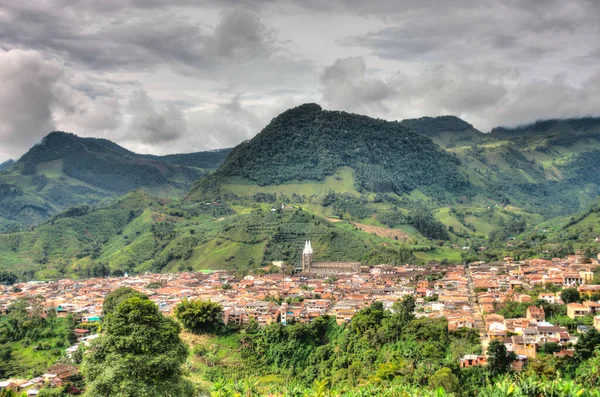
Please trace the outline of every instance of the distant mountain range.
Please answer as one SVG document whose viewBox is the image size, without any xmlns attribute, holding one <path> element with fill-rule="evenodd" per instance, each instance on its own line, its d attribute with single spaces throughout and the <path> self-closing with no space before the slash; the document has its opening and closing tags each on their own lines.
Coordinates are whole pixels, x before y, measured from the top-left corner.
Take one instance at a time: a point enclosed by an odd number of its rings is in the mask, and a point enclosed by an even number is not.
<svg viewBox="0 0 600 397">
<path fill-rule="evenodd" d="M 142 189 L 152 194 L 162 197 L 175 197 L 184 194 L 194 182 L 208 171 L 215 169 L 221 164 L 229 153 L 229 149 L 217 151 L 159 156 L 136 154 L 108 140 L 92 138 L 82 138 L 70 133 L 52 132 L 43 139 L 40 144 L 34 146 L 16 162 L 3 163 L 4 172 L 0 173 L 0 219 L 0 228 L 14 228 L 20 225 L 32 225 L 72 206 L 85 205 L 99 205 L 135 189 Z"/>
<path fill-rule="evenodd" d="M 492 247 L 484 255 L 551 255 L 564 238 L 577 247 L 590 249 L 590 239 L 600 231 L 596 221 L 599 211 L 593 210 L 600 194 L 600 119 L 547 120 L 516 128 L 496 128 L 486 135 L 456 116 L 430 117 L 392 122 L 349 113 L 323 110 L 318 104 L 305 104 L 280 114 L 256 136 L 231 150 L 164 156 L 137 155 L 107 140 L 80 137 L 55 131 L 0 174 L 0 226 L 6 232 L 28 225 L 32 231 L 0 235 L 0 267 L 47 278 L 186 269 L 228 269 L 242 271 L 263 266 L 274 260 L 297 264 L 303 241 L 312 239 L 317 259 L 360 260 L 364 264 L 420 262 L 431 260 L 456 262 L 483 257 L 476 247 Z M 541 240 L 553 244 L 544 249 Z"/>
</svg>

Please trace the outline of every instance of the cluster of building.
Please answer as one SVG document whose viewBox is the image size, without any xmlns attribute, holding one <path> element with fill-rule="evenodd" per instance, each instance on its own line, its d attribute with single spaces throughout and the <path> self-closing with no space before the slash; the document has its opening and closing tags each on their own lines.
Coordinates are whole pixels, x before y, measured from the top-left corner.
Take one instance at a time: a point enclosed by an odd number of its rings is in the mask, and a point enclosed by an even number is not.
<svg viewBox="0 0 600 397">
<path fill-rule="evenodd" d="M 592 270 L 599 262 L 582 263 L 582 257 L 574 256 L 550 261 L 542 260 L 515 262 L 509 257 L 499 264 L 473 263 L 468 266 L 431 263 L 424 266 L 377 266 L 369 268 L 350 262 L 314 262 L 311 245 L 307 241 L 303 255 L 303 271 L 294 275 L 274 274 L 249 275 L 239 279 L 225 271 L 169 274 L 147 274 L 130 277 L 21 283 L 13 287 L 0 287 L 0 313 L 17 299 L 36 295 L 43 296 L 46 309 L 54 308 L 59 316 L 71 314 L 83 323 L 100 321 L 104 296 L 118 287 L 131 287 L 149 296 L 163 313 L 169 315 L 182 299 L 201 299 L 220 303 L 223 308 L 223 319 L 226 324 L 248 325 L 254 322 L 260 326 L 278 322 L 285 324 L 293 322 L 308 323 L 325 314 L 335 317 L 338 324 L 348 323 L 358 311 L 376 301 L 391 309 L 395 302 L 408 295 L 414 296 L 417 304 L 416 317 L 447 318 L 449 331 L 464 328 L 478 329 L 484 353 L 488 343 L 495 338 L 503 341 L 509 350 L 524 358 L 533 357 L 540 345 L 553 341 L 566 348 L 576 342 L 576 337 L 566 329 L 547 322 L 543 308 L 534 306 L 531 291 L 540 290 L 538 298 L 553 304 L 561 304 L 560 293 L 546 291 L 575 286 L 587 300 L 568 305 L 568 315 L 573 318 L 600 313 L 600 303 L 593 301 L 600 288 L 590 284 L 594 276 Z M 507 319 L 495 312 L 509 300 L 531 304 L 524 318 Z M 485 355 L 463 357 L 461 366 L 485 365 Z M 79 339 L 90 338 L 83 326 Z M 596 327 L 600 329 L 600 316 L 596 316 Z M 71 353 L 77 349 L 76 345 L 71 347 Z"/>
<path fill-rule="evenodd" d="M 548 322 L 543 307 L 534 305 L 534 298 L 555 305 L 563 305 L 561 298 L 561 290 L 567 288 L 576 288 L 585 300 L 581 303 L 574 302 L 566 305 L 567 316 L 574 320 L 584 316 L 594 316 L 594 327 L 600 331 L 600 303 L 590 299 L 600 296 L 600 286 L 591 284 L 594 278 L 593 269 L 600 265 L 596 259 L 584 264 L 583 256 L 573 255 L 565 258 L 549 260 L 538 259 L 515 263 L 510 257 L 500 264 L 477 263 L 469 265 L 469 274 L 476 297 L 476 316 L 483 316 L 482 342 L 483 352 L 492 340 L 501 340 L 509 351 L 515 352 L 522 362 L 535 356 L 542 345 L 553 342 L 563 349 L 554 355 L 573 355 L 572 346 L 577 343 L 578 335 L 588 331 L 588 327 L 581 325 L 572 330 Z M 513 301 L 522 304 L 531 304 L 527 309 L 524 317 L 507 319 L 496 312 L 509 301 Z M 486 365 L 486 355 L 470 355 L 464 357 L 459 364 L 463 367 Z"/>
</svg>

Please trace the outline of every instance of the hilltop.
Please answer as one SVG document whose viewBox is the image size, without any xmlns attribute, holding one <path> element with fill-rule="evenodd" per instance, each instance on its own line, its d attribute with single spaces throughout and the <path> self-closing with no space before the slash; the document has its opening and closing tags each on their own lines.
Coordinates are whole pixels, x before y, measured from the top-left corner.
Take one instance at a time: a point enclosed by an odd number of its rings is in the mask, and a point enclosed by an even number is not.
<svg viewBox="0 0 600 397">
<path fill-rule="evenodd" d="M 343 167 L 350 167 L 354 173 L 355 187 L 360 191 L 402 194 L 418 189 L 440 192 L 456 192 L 468 188 L 468 181 L 457 171 L 460 163 L 456 157 L 442 150 L 430 139 L 396 122 L 388 122 L 350 113 L 324 110 L 317 104 L 306 104 L 286 111 L 277 117 L 252 139 L 237 146 L 213 177 L 224 182 L 238 177 L 261 186 L 279 185 L 293 181 L 323 181 Z"/>
<path fill-rule="evenodd" d="M 10 230 L 21 225 L 27 226 L 35 224 L 71 206 L 86 205 L 99 205 L 137 188 L 162 197 L 176 197 L 186 192 L 193 182 L 210 170 L 217 168 L 228 154 L 230 150 L 164 156 L 142 155 L 134 153 L 106 139 L 82 138 L 73 134 L 55 131 L 49 134 L 38 144 L 34 146 L 16 162 L 12 164 L 0 173 L 0 232 L 3 228 Z"/>
</svg>

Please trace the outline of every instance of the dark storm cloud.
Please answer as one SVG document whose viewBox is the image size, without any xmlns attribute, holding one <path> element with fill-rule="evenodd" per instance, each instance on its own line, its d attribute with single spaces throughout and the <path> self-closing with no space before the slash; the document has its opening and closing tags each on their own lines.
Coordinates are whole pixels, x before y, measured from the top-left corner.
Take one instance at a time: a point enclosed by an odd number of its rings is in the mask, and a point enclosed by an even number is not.
<svg viewBox="0 0 600 397">
<path fill-rule="evenodd" d="M 81 91 L 73 88 L 65 74 L 63 64 L 58 60 L 44 58 L 40 53 L 33 51 L 14 50 L 7 52 L 0 52 L 0 80 L 2 84 L 0 94 L 0 156 L 13 158 L 17 158 L 30 146 L 52 130 L 56 129 L 59 122 L 66 120 L 76 120 L 80 130 L 91 129 L 97 132 L 107 129 L 112 130 L 119 125 L 120 110 L 117 102 L 109 96 L 90 97 Z"/>
</svg>

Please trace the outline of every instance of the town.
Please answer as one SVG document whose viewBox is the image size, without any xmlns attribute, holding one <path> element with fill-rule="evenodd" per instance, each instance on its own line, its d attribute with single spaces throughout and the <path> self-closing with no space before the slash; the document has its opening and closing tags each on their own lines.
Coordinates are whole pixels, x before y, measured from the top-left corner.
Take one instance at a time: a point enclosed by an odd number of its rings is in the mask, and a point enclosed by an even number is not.
<svg viewBox="0 0 600 397">
<path fill-rule="evenodd" d="M 51 282 L 30 282 L 0 287 L 0 311 L 5 312 L 11 303 L 28 296 L 42 296 L 44 311 L 54 309 L 58 317 L 72 315 L 78 323 L 87 325 L 101 322 L 104 296 L 118 287 L 129 287 L 147 295 L 165 315 L 172 315 L 174 307 L 182 300 L 209 300 L 223 305 L 223 323 L 245 326 L 255 322 L 260 326 L 279 322 L 286 324 L 293 322 L 308 323 L 323 315 L 333 316 L 339 325 L 351 322 L 355 313 L 375 302 L 382 302 L 385 308 L 391 309 L 394 302 L 410 294 L 416 299 L 415 317 L 446 318 L 449 331 L 466 328 L 479 330 L 482 346 L 481 355 L 465 355 L 460 361 L 461 368 L 486 365 L 486 346 L 493 340 L 502 340 L 508 351 L 516 353 L 518 360 L 512 365 L 516 370 L 534 356 L 541 346 L 552 342 L 556 348 L 555 355 L 572 355 L 579 334 L 587 332 L 592 326 L 600 330 L 600 285 L 593 285 L 595 268 L 599 266 L 598 259 L 586 260 L 580 255 L 573 255 L 562 259 L 514 261 L 508 257 L 501 263 L 490 264 L 479 262 L 462 265 L 443 265 L 431 262 L 423 266 L 389 266 L 361 267 L 354 272 L 344 273 L 318 274 L 304 271 L 289 275 L 279 272 L 248 275 L 239 279 L 225 271 L 165 274 L 147 274 L 128 277 L 96 278 L 84 280 L 62 280 Z M 31 389 L 30 395 L 35 395 L 37 386 L 61 381 L 61 377 L 73 375 L 70 367 L 59 366 L 33 379 L 0 381 L 0 388 Z M 562 307 L 571 323 L 563 325 L 552 324 L 540 302 L 545 302 L 553 307 Z M 79 345 L 97 337 L 88 327 L 75 328 L 78 342 L 66 350 L 69 357 L 78 350 Z M 566 289 L 577 289 L 580 298 L 573 302 L 563 302 L 560 293 Z M 520 316 L 500 314 L 510 305 L 527 309 Z"/>
</svg>

